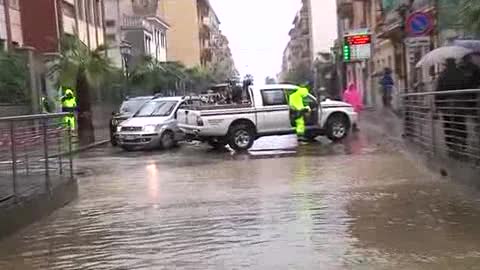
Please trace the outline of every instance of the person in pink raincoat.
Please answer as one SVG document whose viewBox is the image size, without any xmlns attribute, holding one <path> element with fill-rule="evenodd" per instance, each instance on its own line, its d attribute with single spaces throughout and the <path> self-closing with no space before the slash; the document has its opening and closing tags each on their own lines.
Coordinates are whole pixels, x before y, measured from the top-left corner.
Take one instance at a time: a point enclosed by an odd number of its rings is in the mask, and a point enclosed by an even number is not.
<svg viewBox="0 0 480 270">
<path fill-rule="evenodd" d="M 354 83 L 350 83 L 346 90 L 344 91 L 343 96 L 343 101 L 349 103 L 354 108 L 355 112 L 360 113 L 363 109 L 363 105 L 362 96 L 361 94 L 356 87 Z M 355 126 L 353 127 L 355 131 L 358 131 L 358 128 L 359 127 Z"/>
</svg>

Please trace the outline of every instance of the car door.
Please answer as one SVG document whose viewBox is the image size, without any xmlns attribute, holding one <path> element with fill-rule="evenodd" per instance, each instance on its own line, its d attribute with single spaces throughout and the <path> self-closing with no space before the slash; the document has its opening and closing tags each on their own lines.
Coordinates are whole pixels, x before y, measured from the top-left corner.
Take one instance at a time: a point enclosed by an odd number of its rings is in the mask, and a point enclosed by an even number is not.
<svg viewBox="0 0 480 270">
<path fill-rule="evenodd" d="M 276 134 L 289 132 L 291 130 L 291 126 L 289 118 L 289 109 L 284 89 L 262 89 L 261 92 L 262 103 L 262 107 L 258 108 L 257 128 L 259 133 Z"/>
<path fill-rule="evenodd" d="M 310 127 L 317 126 L 319 125 L 319 119 L 321 111 L 320 108 L 320 104 L 315 97 L 310 94 L 309 95 L 304 101 L 304 104 L 310 107 L 312 111 L 307 115 L 305 119 L 306 125 Z"/>
</svg>

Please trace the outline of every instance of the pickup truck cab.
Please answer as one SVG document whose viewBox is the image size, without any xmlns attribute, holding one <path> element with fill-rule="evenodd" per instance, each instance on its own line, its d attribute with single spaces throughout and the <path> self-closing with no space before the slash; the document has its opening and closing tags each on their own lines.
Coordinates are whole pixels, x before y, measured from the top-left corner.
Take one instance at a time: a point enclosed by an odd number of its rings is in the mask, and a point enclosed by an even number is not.
<svg viewBox="0 0 480 270">
<path fill-rule="evenodd" d="M 228 145 L 235 150 L 246 150 L 250 148 L 256 139 L 263 136 L 293 134 L 295 131 L 291 124 L 288 102 L 289 95 L 296 90 L 299 86 L 283 84 L 274 84 L 258 87 L 249 88 L 248 93 L 250 103 L 235 105 L 191 106 L 180 109 L 177 114 L 177 119 L 180 129 L 190 138 L 207 142 L 213 146 Z M 357 122 L 358 117 L 352 106 L 344 102 L 329 100 L 319 102 L 313 95 L 309 95 L 306 101 L 313 111 L 306 120 L 307 131 L 306 136 L 312 139 L 323 134 L 333 141 L 343 140 L 348 135 L 350 130 Z"/>
</svg>

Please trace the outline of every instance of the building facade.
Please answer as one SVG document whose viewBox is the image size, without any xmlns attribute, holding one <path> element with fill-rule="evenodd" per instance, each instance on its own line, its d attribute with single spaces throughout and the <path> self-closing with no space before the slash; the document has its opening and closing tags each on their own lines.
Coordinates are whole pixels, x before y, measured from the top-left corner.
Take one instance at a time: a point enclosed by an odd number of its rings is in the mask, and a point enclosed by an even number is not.
<svg viewBox="0 0 480 270">
<path fill-rule="evenodd" d="M 292 23 L 293 27 L 289 32 L 290 39 L 284 51 L 282 67 L 282 70 L 279 77 L 279 81 L 291 80 L 292 74 L 308 72 L 312 70 L 313 57 L 312 44 L 311 39 L 312 35 L 310 29 L 310 10 L 309 1 L 304 0 L 301 8 L 297 13 Z"/>
<path fill-rule="evenodd" d="M 59 51 L 62 37 L 64 34 L 74 36 L 76 36 L 92 50 L 104 44 L 104 11 L 103 0 L 44 0 L 40 1 L 20 0 L 21 20 L 24 45 L 35 48 L 38 52 L 45 53 L 54 53 Z"/>
<path fill-rule="evenodd" d="M 216 36 L 220 31 L 219 26 L 220 22 L 208 0 L 184 0 L 180 1 L 174 0 L 163 0 L 158 3 L 160 13 L 172 27 L 167 38 L 167 42 L 169 45 L 167 56 L 168 61 L 177 61 L 182 63 L 188 67 L 201 66 L 205 67 L 212 61 L 213 53 L 211 46 L 212 41 L 215 40 Z"/>
<path fill-rule="evenodd" d="M 0 49 L 5 48 L 9 48 L 23 46 L 23 36 L 21 18 L 20 0 L 0 0 Z"/>
<path fill-rule="evenodd" d="M 210 71 L 214 78 L 218 81 L 224 81 L 238 77 L 239 73 L 235 65 L 232 54 L 229 44 L 228 38 L 220 32 L 217 36 L 211 43 L 212 53 L 212 57 L 211 62 L 207 65 Z"/>
<path fill-rule="evenodd" d="M 105 0 L 105 20 L 106 42 L 109 48 L 108 55 L 118 67 L 122 65 L 122 58 L 119 46 L 123 43 L 129 43 L 132 47 L 132 67 L 143 58 L 147 56 L 160 62 L 167 62 L 167 32 L 169 28 L 169 24 L 162 18 L 158 14 L 158 1 L 148 1 L 146 2 L 140 1 Z"/>
</svg>

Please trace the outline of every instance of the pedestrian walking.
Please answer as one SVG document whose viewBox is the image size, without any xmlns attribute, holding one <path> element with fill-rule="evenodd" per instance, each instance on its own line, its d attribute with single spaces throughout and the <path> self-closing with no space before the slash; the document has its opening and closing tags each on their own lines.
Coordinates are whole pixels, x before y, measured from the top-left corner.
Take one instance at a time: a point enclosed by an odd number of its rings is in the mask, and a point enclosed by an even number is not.
<svg viewBox="0 0 480 270">
<path fill-rule="evenodd" d="M 461 153 L 465 151 L 467 140 L 467 130 L 465 112 L 461 109 L 456 109 L 456 107 L 461 107 L 463 102 L 459 103 L 457 102 L 463 98 L 457 95 L 437 93 L 435 100 L 436 107 L 442 115 L 445 141 L 451 157 L 458 158 L 462 156 Z M 462 69 L 457 66 L 455 58 L 448 58 L 446 61 L 444 70 L 440 73 L 437 85 L 437 92 L 461 90 L 469 88 L 468 78 Z"/>
<path fill-rule="evenodd" d="M 394 81 L 392 75 L 392 70 L 389 68 L 384 68 L 384 73 L 380 81 L 380 84 L 382 88 L 382 98 L 384 107 L 389 108 L 391 107 L 392 95 L 393 90 L 394 86 Z"/>
</svg>

